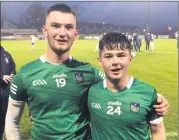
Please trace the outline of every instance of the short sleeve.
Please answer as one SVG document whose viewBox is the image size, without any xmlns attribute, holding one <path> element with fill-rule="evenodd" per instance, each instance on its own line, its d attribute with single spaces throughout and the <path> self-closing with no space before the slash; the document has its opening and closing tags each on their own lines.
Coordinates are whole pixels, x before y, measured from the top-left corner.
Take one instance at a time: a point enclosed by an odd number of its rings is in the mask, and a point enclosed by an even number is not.
<svg viewBox="0 0 179 140">
<path fill-rule="evenodd" d="M 105 77 L 105 76 L 104 72 L 101 71 L 94 67 L 92 67 L 94 72 L 94 81 L 93 79 L 94 83 L 93 84 L 99 83 L 98 82 L 103 80 Z"/>
<path fill-rule="evenodd" d="M 10 96 L 13 100 L 22 101 L 26 101 L 27 97 L 27 96 L 25 88 L 22 77 L 21 73 L 19 73 L 21 72 L 17 73 L 14 77 L 12 82 L 10 86 Z"/>
<path fill-rule="evenodd" d="M 148 116 L 148 121 L 152 121 L 157 119 L 161 117 L 158 115 L 153 107 L 154 104 L 157 104 L 157 92 L 155 88 L 152 95 L 150 110 Z"/>
</svg>

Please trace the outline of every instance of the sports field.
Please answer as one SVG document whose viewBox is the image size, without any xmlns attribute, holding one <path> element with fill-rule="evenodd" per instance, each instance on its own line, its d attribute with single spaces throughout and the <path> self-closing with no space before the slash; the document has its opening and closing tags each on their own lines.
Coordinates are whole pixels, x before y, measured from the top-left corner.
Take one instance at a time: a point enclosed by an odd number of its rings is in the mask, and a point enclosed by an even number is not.
<svg viewBox="0 0 179 140">
<path fill-rule="evenodd" d="M 170 109 L 168 113 L 164 118 L 165 126 L 166 126 L 167 138 L 169 140 L 178 140 L 178 58 L 177 41 L 174 39 L 156 39 L 154 43 L 155 43 L 155 52 L 153 53 L 149 52 L 145 52 L 145 42 L 142 43 L 141 53 L 138 53 L 134 59 L 129 71 L 131 75 L 144 81 L 149 83 L 154 86 L 155 86 L 159 93 L 162 93 L 168 100 L 170 104 Z M 21 68 L 20 67 L 29 62 L 36 59 L 43 54 L 46 48 L 46 41 L 38 40 L 36 43 L 36 51 L 32 52 L 31 49 L 31 40 L 25 41 L 1 41 L 1 45 L 7 50 L 11 53 L 16 63 L 17 71 Z M 84 61 L 89 62 L 100 69 L 101 69 L 97 61 L 98 52 L 95 49 L 97 42 L 96 40 L 79 40 L 75 42 L 71 51 L 72 56 L 80 60 Z M 21 128 L 22 140 L 30 140 L 30 132 L 32 124 L 31 123 L 28 116 L 28 110 L 26 105 L 26 107 L 21 120 Z"/>
</svg>

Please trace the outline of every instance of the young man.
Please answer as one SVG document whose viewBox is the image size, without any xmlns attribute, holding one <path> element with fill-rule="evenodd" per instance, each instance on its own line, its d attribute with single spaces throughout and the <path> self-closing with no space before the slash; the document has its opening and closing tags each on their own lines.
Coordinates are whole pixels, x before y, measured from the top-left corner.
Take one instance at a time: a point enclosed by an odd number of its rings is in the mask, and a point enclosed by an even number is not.
<svg viewBox="0 0 179 140">
<path fill-rule="evenodd" d="M 151 39 L 151 35 L 152 34 L 148 33 L 146 34 L 145 35 L 146 48 L 146 52 L 149 52 Z"/>
<path fill-rule="evenodd" d="M 137 52 L 140 52 L 140 47 L 141 49 L 142 42 L 141 38 L 137 35 L 136 40 L 135 39 L 136 44 Z"/>
<path fill-rule="evenodd" d="M 70 50 L 74 40 L 78 37 L 76 26 L 76 17 L 69 7 L 63 4 L 59 5 L 57 4 L 49 8 L 47 12 L 45 25 L 43 27 L 43 31 L 44 35 L 47 39 L 47 50 L 45 54 L 38 59 L 22 67 L 21 69 L 14 78 L 11 87 L 12 90 L 10 96 L 8 110 L 6 120 L 6 135 L 8 140 L 20 140 L 20 136 L 19 123 L 24 106 L 27 101 L 29 109 L 32 116 L 33 123 L 32 132 L 32 139 L 37 140 L 55 140 L 59 139 L 70 140 L 74 139 L 76 140 L 89 139 L 91 134 L 90 130 L 88 109 L 87 108 L 87 100 L 88 90 L 91 85 L 100 81 L 104 75 L 98 70 L 89 64 L 78 61 L 70 56 Z"/>
<path fill-rule="evenodd" d="M 31 35 L 31 41 L 32 51 L 35 51 L 35 43 L 37 39 L 34 35 Z"/>
<path fill-rule="evenodd" d="M 50 7 L 47 12 L 46 21 L 43 30 L 44 35 L 47 39 L 47 50 L 45 54 L 38 59 L 22 67 L 13 80 L 12 86 L 13 88 L 10 95 L 9 103 L 6 120 L 6 133 L 8 140 L 19 140 L 20 138 L 19 122 L 23 111 L 24 105 L 27 101 L 29 109 L 32 116 L 33 123 L 32 132 L 32 139 L 37 140 L 55 140 L 59 139 L 68 140 L 89 140 L 91 135 L 90 128 L 89 113 L 87 107 L 87 99 L 89 87 L 94 84 L 100 81 L 104 78 L 104 74 L 87 63 L 84 63 L 75 59 L 70 56 L 70 50 L 74 40 L 78 38 L 78 33 L 76 27 L 76 16 L 67 5 L 61 4 L 57 4 Z M 160 98 L 163 102 L 156 108 L 158 112 L 164 114 L 168 111 L 168 104 L 164 97 Z"/>
<path fill-rule="evenodd" d="M 151 39 L 150 44 L 152 52 L 154 52 L 154 34 L 151 34 Z"/>
<path fill-rule="evenodd" d="M 5 50 L 4 49 L 1 45 L 0 48 L 0 56 L 1 60 L 0 77 L 0 140 L 4 139 L 3 138 L 4 129 L 5 125 L 5 119 L 8 103 L 8 98 L 10 93 L 9 90 L 10 84 L 12 81 L 12 79 L 16 72 L 15 63 L 10 53 Z"/>
<path fill-rule="evenodd" d="M 132 60 L 131 51 L 132 47 L 130 42 L 125 36 L 120 33 L 109 33 L 102 38 L 99 43 L 99 61 L 105 73 L 106 77 L 104 80 L 91 87 L 89 91 L 88 100 L 88 106 L 91 117 L 91 121 L 92 139 L 97 140 L 111 139 L 116 140 L 151 140 L 150 136 L 149 127 L 150 126 L 152 138 L 154 140 L 165 140 L 166 138 L 165 130 L 162 117 L 158 116 L 154 110 L 153 105 L 157 103 L 157 92 L 155 88 L 150 85 L 139 80 L 133 77 L 128 74 L 128 68 L 130 65 Z"/>
</svg>

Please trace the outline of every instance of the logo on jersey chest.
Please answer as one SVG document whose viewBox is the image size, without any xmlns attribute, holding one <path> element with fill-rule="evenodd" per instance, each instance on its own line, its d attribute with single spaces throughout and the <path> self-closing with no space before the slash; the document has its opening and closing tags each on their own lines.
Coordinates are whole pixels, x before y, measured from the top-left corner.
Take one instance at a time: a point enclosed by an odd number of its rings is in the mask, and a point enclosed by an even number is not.
<svg viewBox="0 0 179 140">
<path fill-rule="evenodd" d="M 130 105 L 130 111 L 133 112 L 140 112 L 140 103 L 131 102 Z"/>
<path fill-rule="evenodd" d="M 66 78 L 67 76 L 67 75 L 63 73 L 61 74 L 57 74 L 53 75 L 53 78 Z"/>
<path fill-rule="evenodd" d="M 101 107 L 99 103 L 93 103 L 91 104 L 92 108 L 101 109 Z"/>
<path fill-rule="evenodd" d="M 79 73 L 75 73 L 75 76 L 77 83 L 80 83 L 84 81 L 84 77 L 82 72 L 77 72 Z"/>
<path fill-rule="evenodd" d="M 39 80 L 34 80 L 33 83 L 34 86 L 40 85 L 38 86 L 43 85 L 44 85 L 48 83 L 43 79 Z"/>
</svg>

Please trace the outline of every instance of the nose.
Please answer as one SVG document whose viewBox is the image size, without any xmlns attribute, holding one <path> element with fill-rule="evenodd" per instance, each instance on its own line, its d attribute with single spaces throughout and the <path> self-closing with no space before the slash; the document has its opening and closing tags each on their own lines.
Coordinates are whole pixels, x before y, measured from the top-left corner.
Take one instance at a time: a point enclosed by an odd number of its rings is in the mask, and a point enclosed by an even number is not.
<svg viewBox="0 0 179 140">
<path fill-rule="evenodd" d="M 66 36 L 66 30 L 64 26 L 61 26 L 59 34 L 60 37 L 63 38 Z"/>
<path fill-rule="evenodd" d="M 112 65 L 115 66 L 119 65 L 119 57 L 118 59 L 115 55 L 115 57 L 113 57 L 112 61 Z"/>
</svg>

